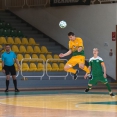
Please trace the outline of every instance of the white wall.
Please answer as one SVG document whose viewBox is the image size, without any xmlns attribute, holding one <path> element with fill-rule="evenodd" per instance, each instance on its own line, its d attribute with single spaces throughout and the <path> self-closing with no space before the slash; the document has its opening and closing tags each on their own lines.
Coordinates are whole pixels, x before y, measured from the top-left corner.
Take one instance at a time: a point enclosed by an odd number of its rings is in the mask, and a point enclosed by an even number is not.
<svg viewBox="0 0 117 117">
<path fill-rule="evenodd" d="M 55 7 L 35 9 L 24 9 L 12 11 L 13 12 L 37 28 L 63 45 L 68 48 L 68 40 L 67 34 L 70 30 L 71 31 L 75 32 L 76 36 L 78 36 L 82 37 L 84 41 L 86 58 L 88 58 L 92 57 L 92 49 L 95 47 L 99 48 L 100 52 L 100 55 L 104 60 L 106 64 L 107 68 L 107 74 L 114 78 L 115 80 L 115 66 L 116 60 L 115 62 L 116 52 L 116 47 L 115 42 L 112 42 L 112 35 L 111 37 L 113 30 L 114 32 L 116 31 L 117 17 L 117 4 L 101 4 L 103 5 L 98 4 L 100 5 L 82 6 L 75 6 L 59 7 Z M 68 24 L 67 28 L 63 29 L 59 28 L 58 24 L 60 20 L 65 20 Z M 113 53 L 114 53 L 112 57 L 109 56 L 109 50 L 113 48 Z M 109 46 L 104 46 L 105 41 L 106 43 L 107 41 L 108 45 Z"/>
</svg>

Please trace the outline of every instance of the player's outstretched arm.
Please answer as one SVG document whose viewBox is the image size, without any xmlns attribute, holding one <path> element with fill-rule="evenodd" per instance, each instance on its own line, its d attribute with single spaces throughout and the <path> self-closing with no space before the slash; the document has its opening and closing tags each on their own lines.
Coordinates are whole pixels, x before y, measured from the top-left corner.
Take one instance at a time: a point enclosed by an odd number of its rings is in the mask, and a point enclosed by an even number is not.
<svg viewBox="0 0 117 117">
<path fill-rule="evenodd" d="M 60 52 L 59 57 L 62 57 L 60 58 L 70 55 L 72 52 L 72 50 L 69 50 L 69 51 L 63 54 L 62 52 L 61 54 Z"/>
<path fill-rule="evenodd" d="M 107 77 L 106 72 L 106 67 L 104 62 L 102 62 L 101 65 L 103 69 L 104 74 L 104 78 L 106 78 Z"/>
</svg>

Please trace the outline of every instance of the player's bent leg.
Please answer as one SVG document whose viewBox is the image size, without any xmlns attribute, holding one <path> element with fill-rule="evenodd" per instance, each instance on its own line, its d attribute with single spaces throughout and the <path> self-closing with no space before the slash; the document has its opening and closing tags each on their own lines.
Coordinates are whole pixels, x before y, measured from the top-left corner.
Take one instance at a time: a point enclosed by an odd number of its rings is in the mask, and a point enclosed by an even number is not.
<svg viewBox="0 0 117 117">
<path fill-rule="evenodd" d="M 85 63 L 79 63 L 79 68 L 85 71 L 88 75 L 88 79 L 91 79 L 92 77 L 90 73 L 90 71 L 86 65 L 83 64 Z"/>
<path fill-rule="evenodd" d="M 5 92 L 8 92 L 9 87 L 9 83 L 10 75 L 6 75 L 6 88 Z"/>
<path fill-rule="evenodd" d="M 72 66 L 67 64 L 64 66 L 64 70 L 67 72 L 69 72 L 75 74 L 76 72 L 76 70 L 72 68 Z"/>
<path fill-rule="evenodd" d="M 103 84 L 107 85 L 106 86 L 108 90 L 111 97 L 115 97 L 115 96 L 111 90 L 110 84 L 107 82 Z"/>
<path fill-rule="evenodd" d="M 85 90 L 85 92 L 87 92 L 92 89 L 92 86 L 97 84 L 97 78 L 96 77 L 94 78 L 93 76 L 91 80 L 89 80 L 88 85 L 88 86 Z"/>
<path fill-rule="evenodd" d="M 74 66 L 77 64 L 78 64 L 79 61 L 78 61 L 76 56 L 75 56 L 71 58 L 66 64 L 64 68 L 65 71 L 69 72 L 74 74 L 74 77 L 73 77 L 75 81 L 77 79 L 78 75 L 77 76 L 78 71 L 77 70 L 72 68 Z"/>
<path fill-rule="evenodd" d="M 67 64 L 66 64 L 64 68 L 65 71 L 68 72 L 69 72 L 74 74 L 74 80 L 76 80 L 78 76 L 77 75 L 78 71 L 75 69 L 73 69 L 71 65 Z"/>
<path fill-rule="evenodd" d="M 105 84 L 108 90 L 111 97 L 115 97 L 115 96 L 111 90 L 110 84 L 108 82 L 107 78 L 105 78 L 102 76 L 100 76 L 100 81 L 104 84 Z"/>
<path fill-rule="evenodd" d="M 85 71 L 85 72 L 89 74 L 90 72 L 88 68 L 87 69 L 87 65 L 86 67 L 83 63 L 79 63 L 79 68 Z"/>
<path fill-rule="evenodd" d="M 85 89 L 85 92 L 90 92 L 88 91 L 92 89 L 92 84 L 88 84 L 88 88 Z"/>
<path fill-rule="evenodd" d="M 105 84 L 109 92 L 111 92 L 111 88 L 108 82 L 103 83 Z"/>
</svg>

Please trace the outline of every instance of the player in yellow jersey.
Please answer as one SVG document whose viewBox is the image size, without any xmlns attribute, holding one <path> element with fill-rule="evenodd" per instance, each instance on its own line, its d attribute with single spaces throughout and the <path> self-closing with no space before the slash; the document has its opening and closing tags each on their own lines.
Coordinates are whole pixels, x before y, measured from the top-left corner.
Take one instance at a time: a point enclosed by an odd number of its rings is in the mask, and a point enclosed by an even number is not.
<svg viewBox="0 0 117 117">
<path fill-rule="evenodd" d="M 69 72 L 74 74 L 74 80 L 78 79 L 77 78 L 77 73 L 79 72 L 75 69 L 73 69 L 73 65 L 74 66 L 77 64 L 79 64 L 79 68 L 80 68 L 85 71 L 86 71 L 87 75 L 88 74 L 87 76 L 90 80 L 91 78 L 91 77 L 89 69 L 88 69 L 86 65 L 85 67 L 85 59 L 84 50 L 83 41 L 80 37 L 76 37 L 74 33 L 73 32 L 69 32 L 68 35 L 69 40 L 70 38 L 69 45 L 69 51 L 63 54 L 62 52 L 59 56 L 60 57 L 64 57 L 70 55 L 72 52 L 72 57 L 66 64 L 64 68 L 65 71 Z"/>
</svg>

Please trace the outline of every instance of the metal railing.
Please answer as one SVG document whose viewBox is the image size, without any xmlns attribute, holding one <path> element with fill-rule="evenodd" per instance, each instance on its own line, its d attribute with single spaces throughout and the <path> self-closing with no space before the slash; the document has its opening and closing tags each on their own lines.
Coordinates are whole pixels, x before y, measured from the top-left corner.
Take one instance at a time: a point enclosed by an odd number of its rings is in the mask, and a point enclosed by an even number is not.
<svg viewBox="0 0 117 117">
<path fill-rule="evenodd" d="M 47 65 L 49 61 L 62 61 L 60 60 L 64 61 L 67 61 L 67 59 L 48 59 L 46 62 L 46 74 L 49 78 L 49 81 L 51 77 L 64 77 L 65 81 L 67 76 L 68 76 L 68 72 L 66 72 L 66 75 L 60 75 L 62 76 L 54 75 L 53 76 L 48 74 L 48 69 Z"/>
<path fill-rule="evenodd" d="M 26 77 L 40 77 L 42 81 L 42 78 L 45 74 L 45 67 L 43 69 L 43 74 L 39 76 L 40 75 L 37 76 L 33 76 L 35 75 L 31 76 L 27 76 L 23 75 L 22 66 L 22 62 L 26 60 L 32 61 L 35 60 L 40 61 L 38 60 L 42 61 L 44 66 L 45 66 L 45 64 L 44 60 L 42 59 L 30 58 L 25 58 L 21 60 L 21 75 L 23 78 L 23 80 L 26 80 Z"/>
<path fill-rule="evenodd" d="M 90 1 L 92 5 L 93 4 L 97 1 L 95 0 L 92 0 Z"/>
<path fill-rule="evenodd" d="M 28 7 L 37 6 L 46 6 L 48 4 L 49 0 L 26 0 L 26 4 Z"/>
<path fill-rule="evenodd" d="M 49 77 L 49 81 L 51 77 L 64 77 L 66 81 L 66 77 L 68 76 L 68 72 L 66 72 L 66 75 L 59 75 L 61 76 L 55 75 L 49 75 L 48 73 L 48 69 L 47 65 L 49 61 L 67 61 L 67 59 L 48 59 L 46 62 L 46 66 L 44 60 L 39 58 L 38 59 L 36 58 L 25 58 L 21 60 L 21 75 L 23 78 L 23 80 L 26 80 L 26 77 L 40 77 L 42 81 L 42 78 L 45 74 L 46 71 L 46 75 Z M 42 61 L 43 65 L 44 66 L 42 75 L 34 76 L 35 75 L 31 76 L 27 76 L 23 75 L 22 66 L 23 61 L 26 61 L 24 60 L 31 61 L 33 62 L 34 60 L 37 61 Z M 17 71 L 17 73 L 16 77 L 20 76 L 19 75 L 19 71 Z M 4 78 L 7 76 L 4 75 L 2 76 L 0 76 L 0 78 Z M 78 77 L 84 77 L 84 75 L 78 75 Z M 70 73 L 70 74 L 72 77 L 74 76 Z M 78 72 L 79 74 L 79 69 Z M 0 59 L 1 61 L 1 57 Z M 88 60 L 87 58 L 86 60 Z M 0 63 L 0 65 L 1 65 L 1 64 Z"/>
<path fill-rule="evenodd" d="M 25 5 L 25 0 L 5 0 L 5 6 L 6 8 L 13 7 L 22 7 L 22 9 Z"/>
</svg>

